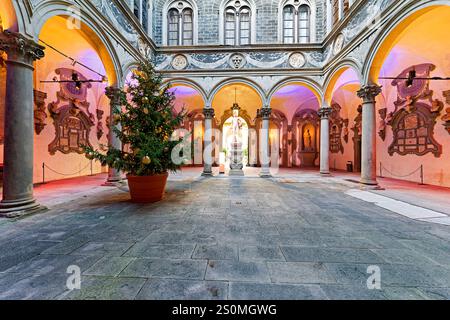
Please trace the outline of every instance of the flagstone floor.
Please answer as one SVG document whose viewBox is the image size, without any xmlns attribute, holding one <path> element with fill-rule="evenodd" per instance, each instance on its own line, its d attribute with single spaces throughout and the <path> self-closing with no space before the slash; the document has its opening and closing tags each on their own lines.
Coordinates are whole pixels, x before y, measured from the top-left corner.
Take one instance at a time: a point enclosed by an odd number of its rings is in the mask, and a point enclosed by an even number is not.
<svg viewBox="0 0 450 320">
<path fill-rule="evenodd" d="M 211 178 L 192 177 L 170 179 L 166 200 L 154 205 L 138 205 L 130 203 L 124 189 L 102 188 L 67 203 L 54 202 L 48 212 L 18 220 L 0 219 L 0 299 L 446 299 L 450 298 L 450 226 L 413 220 L 346 194 L 352 187 L 335 179 L 320 179 L 312 172 L 310 177 L 261 179 L 256 177 L 234 178 L 223 177 Z M 81 270 L 81 289 L 69 290 L 66 282 L 75 279 L 67 271 L 71 266 Z M 381 289 L 369 290 L 367 283 L 371 270 L 380 270 Z"/>
</svg>

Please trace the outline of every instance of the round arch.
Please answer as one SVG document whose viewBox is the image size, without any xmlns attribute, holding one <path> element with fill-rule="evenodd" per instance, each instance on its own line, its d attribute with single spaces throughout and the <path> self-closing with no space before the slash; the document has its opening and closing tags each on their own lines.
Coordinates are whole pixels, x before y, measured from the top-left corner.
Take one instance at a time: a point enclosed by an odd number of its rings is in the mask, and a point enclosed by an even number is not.
<svg viewBox="0 0 450 320">
<path fill-rule="evenodd" d="M 417 19 L 429 12 L 440 7 L 450 7 L 450 0 L 431 1 L 429 0 L 426 2 L 418 2 L 407 8 L 403 8 L 401 12 L 397 12 L 391 20 L 386 25 L 376 38 L 373 44 L 370 48 L 362 70 L 363 79 L 363 84 L 372 83 L 378 83 L 378 77 L 384 62 L 400 37 L 403 31 Z"/>
<path fill-rule="evenodd" d="M 269 92 L 267 100 L 270 106 L 270 104 L 275 93 L 281 89 L 282 88 L 288 85 L 297 85 L 305 87 L 310 90 L 316 96 L 319 103 L 323 103 L 323 97 L 322 99 L 323 93 L 321 87 L 315 82 L 312 80 L 307 78 L 291 77 L 293 78 L 288 78 L 281 81 L 276 84 Z"/>
<path fill-rule="evenodd" d="M 207 102 L 208 106 L 212 106 L 213 101 L 218 92 L 225 87 L 231 85 L 242 85 L 250 88 L 254 90 L 259 96 L 261 100 L 262 108 L 268 106 L 267 101 L 266 95 L 263 89 L 255 82 L 251 80 L 244 78 L 231 78 L 220 82 L 212 89 L 210 94 L 209 94 Z"/>
<path fill-rule="evenodd" d="M 90 16 L 88 12 L 80 10 L 80 30 L 83 32 L 97 45 L 98 53 L 102 61 L 106 71 L 109 85 L 121 85 L 121 81 L 123 77 L 120 61 L 114 46 L 109 39 L 107 35 L 99 25 L 94 18 Z M 44 25 L 54 17 L 58 16 L 63 17 L 74 15 L 73 8 L 66 4 L 44 3 L 36 8 L 36 11 L 32 23 L 34 27 L 34 37 L 37 42 L 39 40 L 39 36 Z"/>
<path fill-rule="evenodd" d="M 185 86 L 190 88 L 198 92 L 202 99 L 205 107 L 207 106 L 207 96 L 202 87 L 198 84 L 195 81 L 183 78 L 168 78 L 163 81 L 163 85 L 169 85 L 170 87 Z"/>
<path fill-rule="evenodd" d="M 327 78 L 325 79 L 324 86 L 324 100 L 325 104 L 330 105 L 332 100 L 333 94 L 336 88 L 335 87 L 338 81 L 343 74 L 349 69 L 353 70 L 357 77 L 357 81 L 361 84 L 362 76 L 360 71 L 360 68 L 357 63 L 351 60 L 344 60 L 332 69 L 332 72 L 328 74 Z"/>
</svg>

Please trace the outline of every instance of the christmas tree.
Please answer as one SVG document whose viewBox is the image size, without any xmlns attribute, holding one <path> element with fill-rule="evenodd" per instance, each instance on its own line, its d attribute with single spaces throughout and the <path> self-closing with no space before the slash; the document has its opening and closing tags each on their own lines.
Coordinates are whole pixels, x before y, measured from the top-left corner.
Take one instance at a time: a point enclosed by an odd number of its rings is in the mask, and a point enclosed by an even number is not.
<svg viewBox="0 0 450 320">
<path fill-rule="evenodd" d="M 142 62 L 133 72 L 131 84 L 129 83 L 127 91 L 121 92 L 120 99 L 121 106 L 112 111 L 112 121 L 114 125 L 112 130 L 123 144 L 123 150 L 109 148 L 106 152 L 93 149 L 89 147 L 85 147 L 87 159 L 95 159 L 106 165 L 134 176 L 149 176 L 178 170 L 181 166 L 172 160 L 172 150 L 181 142 L 171 138 L 174 131 L 179 128 L 184 119 L 184 111 L 177 113 L 174 109 L 173 103 L 175 98 L 168 85 L 163 85 L 161 76 L 156 73 L 153 66 L 150 62 Z"/>
</svg>

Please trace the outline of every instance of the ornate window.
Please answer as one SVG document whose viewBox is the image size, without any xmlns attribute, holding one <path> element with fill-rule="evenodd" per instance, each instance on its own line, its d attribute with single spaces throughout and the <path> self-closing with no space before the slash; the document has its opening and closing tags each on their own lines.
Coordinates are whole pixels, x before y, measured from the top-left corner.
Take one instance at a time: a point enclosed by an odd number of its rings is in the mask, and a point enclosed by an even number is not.
<svg viewBox="0 0 450 320">
<path fill-rule="evenodd" d="M 280 23 L 280 39 L 284 43 L 290 44 L 293 43 L 309 43 L 315 41 L 315 16 L 313 13 L 315 12 L 314 1 L 300 0 L 288 0 L 281 3 L 283 5 L 280 9 L 281 15 L 279 25 Z"/>
<path fill-rule="evenodd" d="M 164 33 L 164 44 L 171 46 L 187 46 L 194 45 L 196 41 L 196 27 L 195 29 L 196 11 L 194 5 L 187 1 L 169 1 L 165 11 L 167 14 L 163 23 L 165 32 Z"/>
<path fill-rule="evenodd" d="M 147 0 L 135 0 L 130 2 L 130 5 L 134 14 L 141 24 L 143 28 L 146 33 L 150 34 L 151 25 L 150 21 L 151 9 L 151 1 Z"/>
<path fill-rule="evenodd" d="M 227 1 L 223 9 L 223 22 L 222 33 L 223 43 L 226 45 L 247 45 L 252 43 L 253 35 L 252 25 L 255 25 L 255 21 L 251 4 L 245 0 L 233 0 L 231 1 Z"/>
</svg>

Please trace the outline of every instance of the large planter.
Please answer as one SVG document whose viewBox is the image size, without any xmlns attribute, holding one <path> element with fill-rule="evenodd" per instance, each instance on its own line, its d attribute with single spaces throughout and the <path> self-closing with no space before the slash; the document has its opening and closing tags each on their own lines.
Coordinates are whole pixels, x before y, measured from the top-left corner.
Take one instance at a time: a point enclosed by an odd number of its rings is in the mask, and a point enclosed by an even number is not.
<svg viewBox="0 0 450 320">
<path fill-rule="evenodd" d="M 152 203 L 157 202 L 162 200 L 164 196 L 166 185 L 168 177 L 168 173 L 156 175 L 148 176 L 139 176 L 127 175 L 128 183 L 132 202 L 139 203 Z"/>
</svg>

